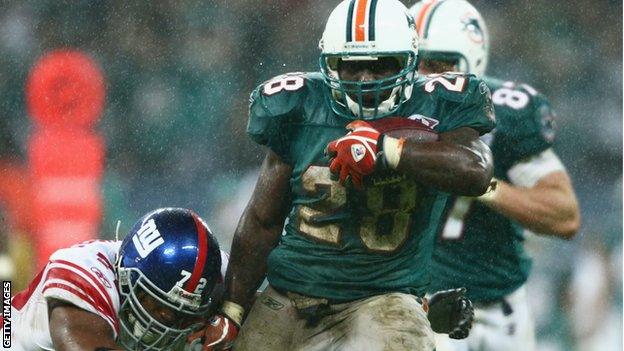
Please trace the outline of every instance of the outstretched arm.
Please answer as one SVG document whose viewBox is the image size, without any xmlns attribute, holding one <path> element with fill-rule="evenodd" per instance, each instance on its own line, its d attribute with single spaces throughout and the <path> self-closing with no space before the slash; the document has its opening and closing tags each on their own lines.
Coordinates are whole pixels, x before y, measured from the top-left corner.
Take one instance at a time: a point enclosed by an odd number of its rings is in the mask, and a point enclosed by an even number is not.
<svg viewBox="0 0 624 351">
<path fill-rule="evenodd" d="M 225 300 L 233 302 L 247 308 L 257 289 L 266 275 L 266 263 L 268 255 L 279 242 L 287 212 L 290 208 L 290 188 L 289 183 L 292 172 L 292 167 L 281 160 L 278 155 L 270 150 L 265 159 L 252 197 L 240 220 L 234 236 L 229 264 L 225 279 L 226 287 Z"/>
<path fill-rule="evenodd" d="M 55 351 L 88 351 L 111 350 L 123 350 L 115 343 L 114 334 L 112 328 L 102 317 L 71 304 L 57 299 L 48 299 L 48 308 L 49 328 Z"/>
<path fill-rule="evenodd" d="M 544 175 L 534 185 L 530 186 L 515 185 L 499 180 L 495 191 L 478 198 L 482 202 L 496 211 L 515 220 L 524 227 L 538 234 L 551 235 L 566 239 L 572 239 L 580 227 L 580 213 L 578 203 L 570 179 L 564 169 Z"/>
</svg>

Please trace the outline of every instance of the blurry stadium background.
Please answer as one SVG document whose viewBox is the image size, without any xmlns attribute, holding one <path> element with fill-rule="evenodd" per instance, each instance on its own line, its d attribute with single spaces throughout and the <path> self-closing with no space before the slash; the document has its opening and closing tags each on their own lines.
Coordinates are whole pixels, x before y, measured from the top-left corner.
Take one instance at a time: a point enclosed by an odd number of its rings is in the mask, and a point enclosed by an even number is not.
<svg viewBox="0 0 624 351">
<path fill-rule="evenodd" d="M 224 248 L 228 249 L 236 222 L 250 194 L 264 152 L 245 136 L 248 95 L 254 86 L 280 73 L 317 69 L 318 53 L 317 45 L 325 20 L 336 1 L 289 0 L 261 1 L 110 1 L 8 0 L 0 2 L 0 214 L 0 253 L 9 253 L 15 269 L 11 274 L 8 263 L 0 257 L 0 278 L 12 277 L 16 291 L 34 276 L 37 259 L 32 248 L 36 234 L 33 199 L 38 189 L 33 184 L 29 146 L 35 130 L 26 105 L 25 87 L 29 72 L 41 56 L 57 48 L 76 48 L 90 55 L 103 70 L 107 93 L 105 109 L 94 131 L 104 137 L 106 148 L 100 185 L 101 201 L 94 235 L 114 239 L 117 220 L 121 221 L 120 233 L 125 233 L 142 212 L 161 206 L 192 207 L 209 222 Z M 558 111 L 556 150 L 568 166 L 581 204 L 583 224 L 579 235 L 571 242 L 531 237 L 526 243 L 535 258 L 529 290 L 536 320 L 539 350 L 621 350 L 622 332 L 622 1 L 496 1 L 476 0 L 472 3 L 483 13 L 492 39 L 489 74 L 502 78 L 527 82 L 548 96 Z M 68 237 L 59 229 L 58 238 Z"/>
</svg>

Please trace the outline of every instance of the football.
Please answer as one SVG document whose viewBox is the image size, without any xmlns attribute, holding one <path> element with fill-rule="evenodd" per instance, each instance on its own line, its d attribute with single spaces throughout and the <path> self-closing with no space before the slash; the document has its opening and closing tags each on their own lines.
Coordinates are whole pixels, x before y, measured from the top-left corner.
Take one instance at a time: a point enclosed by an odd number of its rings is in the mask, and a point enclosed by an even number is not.
<svg viewBox="0 0 624 351">
<path fill-rule="evenodd" d="M 381 133 L 396 138 L 404 138 L 411 141 L 418 142 L 426 142 L 437 141 L 439 138 L 438 134 L 430 127 L 432 123 L 427 123 L 430 121 L 423 121 L 420 119 L 413 119 L 402 117 L 388 117 L 368 122 Z"/>
</svg>

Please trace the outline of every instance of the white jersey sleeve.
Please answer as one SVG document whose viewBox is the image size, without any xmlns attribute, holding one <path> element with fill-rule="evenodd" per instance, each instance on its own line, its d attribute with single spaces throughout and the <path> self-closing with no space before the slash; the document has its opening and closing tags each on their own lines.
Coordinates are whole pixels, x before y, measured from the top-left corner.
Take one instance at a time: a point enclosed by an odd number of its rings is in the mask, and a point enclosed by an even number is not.
<svg viewBox="0 0 624 351">
<path fill-rule="evenodd" d="M 53 344 L 50 335 L 48 315 L 48 301 L 52 298 L 67 302 L 101 317 L 109 323 L 116 335 L 118 331 L 119 294 L 117 290 L 114 271 L 114 265 L 121 241 L 90 241 L 57 251 L 51 256 L 49 262 L 25 290 L 15 295 L 11 302 L 12 350 L 21 351 L 52 350 Z"/>
<path fill-rule="evenodd" d="M 100 241 L 95 241 L 89 243 L 81 244 L 55 252 L 50 258 L 47 269 L 47 275 L 42 290 L 45 299 L 53 298 L 65 301 L 83 309 L 98 315 L 107 321 L 116 332 L 118 330 L 117 319 L 117 312 L 119 308 L 119 297 L 115 281 L 114 264 L 120 243 L 112 244 Z"/>
<path fill-rule="evenodd" d="M 532 187 L 542 178 L 551 173 L 558 171 L 566 171 L 565 167 L 558 157 L 554 152 L 552 148 L 549 148 L 537 155 L 533 156 L 522 162 L 518 163 L 511 168 L 507 174 L 512 184 L 524 187 Z"/>
</svg>

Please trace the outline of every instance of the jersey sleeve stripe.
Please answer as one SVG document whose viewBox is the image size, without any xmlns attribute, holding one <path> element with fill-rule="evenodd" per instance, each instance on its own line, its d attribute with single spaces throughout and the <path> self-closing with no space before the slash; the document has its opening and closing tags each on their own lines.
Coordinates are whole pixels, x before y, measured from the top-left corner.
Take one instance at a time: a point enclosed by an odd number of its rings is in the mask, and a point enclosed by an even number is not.
<svg viewBox="0 0 624 351">
<path fill-rule="evenodd" d="M 21 291 L 14 296 L 11 301 L 11 305 L 17 310 L 21 310 L 28 301 L 32 295 L 36 290 L 42 280 L 43 274 L 46 268 L 44 267 L 31 282 L 28 286 L 26 290 Z"/>
<path fill-rule="evenodd" d="M 102 252 L 98 252 L 97 254 L 98 260 L 99 261 L 106 267 L 110 270 L 113 271 L 114 271 L 113 267 L 111 263 L 108 259 Z"/>
<path fill-rule="evenodd" d="M 63 292 L 68 292 L 77 297 L 77 300 L 66 300 L 64 299 L 62 300 L 73 304 L 79 307 L 83 307 L 82 304 L 87 304 L 90 308 L 89 310 L 100 312 L 105 318 L 110 318 L 111 316 L 99 306 L 95 302 L 91 297 L 79 288 L 66 282 L 56 280 L 56 282 L 48 283 L 43 287 L 42 293 L 49 293 L 43 296 L 51 296 L 49 292 L 57 289 L 59 289 Z M 53 294 L 54 298 L 56 298 L 57 294 Z"/>
<path fill-rule="evenodd" d="M 72 262 L 64 260 L 54 260 L 50 262 L 53 264 L 66 265 L 81 273 L 92 280 L 95 284 L 95 285 L 104 296 L 108 297 L 107 290 L 97 277 L 93 273 L 78 265 Z M 112 301 L 111 304 L 112 306 Z"/>
<path fill-rule="evenodd" d="M 83 268 L 71 262 L 62 260 L 55 260 L 50 262 L 50 268 L 56 267 L 65 269 L 67 271 L 71 272 L 69 276 L 63 275 L 62 277 L 69 278 L 66 280 L 72 281 L 71 277 L 81 277 L 86 283 L 86 285 L 91 287 L 89 293 L 93 292 L 97 292 L 104 300 L 106 305 L 112 310 L 114 305 L 109 294 L 106 289 L 98 279 L 92 274 Z"/>
<path fill-rule="evenodd" d="M 43 289 L 43 293 L 49 290 L 53 290 L 57 289 L 61 292 L 54 295 L 64 295 L 67 293 L 71 294 L 77 297 L 79 301 L 67 301 L 81 308 L 82 308 L 91 312 L 96 311 L 100 313 L 96 313 L 108 322 L 117 334 L 118 328 L 118 324 L 116 316 L 109 313 L 111 312 L 105 310 L 90 299 L 89 296 L 82 291 L 68 284 L 61 282 L 53 282 L 46 285 Z M 93 310 L 89 310 L 86 305 L 90 306 Z"/>
<path fill-rule="evenodd" d="M 79 275 L 74 271 L 59 267 L 54 267 L 49 270 L 48 276 L 44 285 L 44 291 L 49 284 L 55 284 L 55 281 L 60 281 L 68 283 L 77 287 L 87 295 L 90 297 L 89 301 L 93 301 L 94 305 L 106 311 L 110 315 L 114 316 L 115 314 L 113 306 L 108 298 L 108 294 L 103 294 L 96 289 L 90 281 Z"/>
<path fill-rule="evenodd" d="M 87 302 L 97 309 L 102 309 L 96 302 L 92 294 L 87 291 L 85 291 L 82 287 L 64 279 L 50 278 L 46 280 L 46 281 L 43 287 L 42 292 L 44 292 L 51 287 L 62 285 L 71 288 L 71 292 L 77 292 L 76 295 L 80 295 L 81 299 Z M 50 295 L 43 295 L 47 297 Z"/>
</svg>

